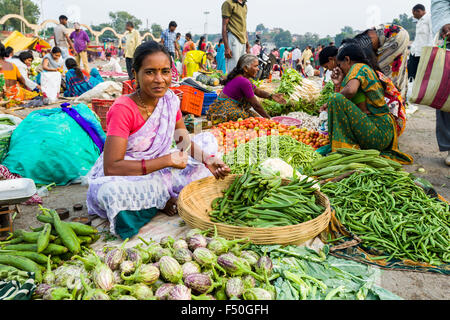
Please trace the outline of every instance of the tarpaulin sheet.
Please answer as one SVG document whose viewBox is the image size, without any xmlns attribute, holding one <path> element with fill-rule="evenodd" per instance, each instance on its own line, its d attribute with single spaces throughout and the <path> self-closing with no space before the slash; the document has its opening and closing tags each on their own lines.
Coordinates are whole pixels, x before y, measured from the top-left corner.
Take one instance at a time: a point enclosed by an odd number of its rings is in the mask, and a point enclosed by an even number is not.
<svg viewBox="0 0 450 320">
<path fill-rule="evenodd" d="M 34 50 L 36 46 L 36 45 L 40 44 L 41 49 L 51 49 L 51 48 L 50 44 L 43 40 L 37 37 L 31 38 L 25 36 L 21 33 L 17 31 L 14 31 L 3 43 L 5 47 L 9 46 L 13 48 L 15 52 L 31 49 Z"/>
</svg>

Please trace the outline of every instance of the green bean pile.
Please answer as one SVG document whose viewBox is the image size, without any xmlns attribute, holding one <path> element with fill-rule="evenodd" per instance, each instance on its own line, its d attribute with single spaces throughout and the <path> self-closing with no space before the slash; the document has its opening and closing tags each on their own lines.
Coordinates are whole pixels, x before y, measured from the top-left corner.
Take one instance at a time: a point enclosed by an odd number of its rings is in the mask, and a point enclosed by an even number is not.
<svg viewBox="0 0 450 320">
<path fill-rule="evenodd" d="M 223 160 L 230 168 L 233 174 L 242 174 L 245 172 L 249 165 L 262 163 L 269 158 L 279 158 L 285 161 L 295 169 L 304 168 L 309 168 L 313 162 L 323 157 L 310 146 L 300 142 L 289 136 L 268 136 L 266 137 L 262 137 L 252 140 L 246 144 L 242 144 L 232 151 L 224 156 Z"/>
<path fill-rule="evenodd" d="M 329 183 L 322 187 L 321 191 L 327 195 L 336 211 L 336 216 L 343 225 L 352 232 L 360 236 L 363 241 L 363 245 L 371 247 L 383 252 L 387 256 L 382 256 L 377 259 L 385 258 L 389 261 L 394 258 L 402 260 L 408 259 L 418 262 L 424 262 L 438 266 L 450 262 L 450 249 L 449 245 L 450 233 L 450 211 L 447 203 L 428 197 L 423 190 L 414 183 L 406 172 L 365 169 L 363 173 L 355 174 L 337 183 Z"/>
<path fill-rule="evenodd" d="M 276 227 L 295 225 L 311 220 L 323 213 L 325 209 L 323 206 L 316 204 L 315 191 L 312 187 L 316 182 L 308 182 L 307 179 L 301 181 L 295 177 L 288 185 L 282 186 L 282 180 L 279 176 L 271 177 L 262 176 L 254 165 L 249 167 L 243 175 L 236 178 L 230 187 L 224 191 L 224 196 L 214 200 L 212 204 L 213 211 L 210 215 L 212 222 L 223 223 L 237 226 L 263 228 Z"/>
</svg>

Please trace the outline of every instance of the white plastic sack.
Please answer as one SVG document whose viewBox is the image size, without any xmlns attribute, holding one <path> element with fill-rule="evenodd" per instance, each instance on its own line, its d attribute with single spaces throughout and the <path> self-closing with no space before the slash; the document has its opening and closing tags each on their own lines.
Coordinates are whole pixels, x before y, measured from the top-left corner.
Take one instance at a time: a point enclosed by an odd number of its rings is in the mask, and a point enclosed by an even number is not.
<svg viewBox="0 0 450 320">
<path fill-rule="evenodd" d="M 41 74 L 41 89 L 44 94 L 48 97 L 49 101 L 50 104 L 55 103 L 58 99 L 60 93 L 61 87 L 62 76 L 60 72 L 44 72 L 42 73 Z"/>
<path fill-rule="evenodd" d="M 7 137 L 11 136 L 12 133 L 22 121 L 23 120 L 15 116 L 7 114 L 0 114 L 0 120 L 7 119 L 11 121 L 15 125 L 4 124 L 0 124 L 0 138 Z"/>
<path fill-rule="evenodd" d="M 99 99 L 114 100 L 122 95 L 122 84 L 114 81 L 106 81 L 97 85 L 92 89 L 86 92 L 75 100 L 75 103 L 84 103 L 86 104 L 91 103 L 92 99 Z"/>
</svg>

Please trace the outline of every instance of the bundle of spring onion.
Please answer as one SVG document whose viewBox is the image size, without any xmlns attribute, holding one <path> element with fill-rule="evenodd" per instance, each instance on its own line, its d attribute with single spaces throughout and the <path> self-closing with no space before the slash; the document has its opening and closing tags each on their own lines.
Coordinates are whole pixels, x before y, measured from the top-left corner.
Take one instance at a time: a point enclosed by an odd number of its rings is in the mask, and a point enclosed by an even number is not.
<svg viewBox="0 0 450 320">
<path fill-rule="evenodd" d="M 259 164 L 270 158 L 279 158 L 285 161 L 295 169 L 307 168 L 315 161 L 323 157 L 312 148 L 312 147 L 300 142 L 289 136 L 268 136 L 255 139 L 245 144 L 241 144 L 231 152 L 225 155 L 223 159 L 225 163 L 229 166 L 233 174 L 243 174 L 250 164 Z"/>
<path fill-rule="evenodd" d="M 390 159 L 380 157 L 380 152 L 376 150 L 360 150 L 345 148 L 341 148 L 328 156 L 318 160 L 313 163 L 312 166 L 313 171 L 308 173 L 312 176 L 317 177 L 323 180 L 336 178 L 348 172 L 361 169 L 367 168 L 384 169 L 393 171 L 402 169 L 402 165 Z"/>
<path fill-rule="evenodd" d="M 288 185 L 282 186 L 282 180 L 279 175 L 269 176 L 263 174 L 254 166 L 250 166 L 242 176 L 236 178 L 230 187 L 224 191 L 224 196 L 218 198 L 213 201 L 212 206 L 211 221 L 225 224 L 248 227 L 263 228 L 286 226 L 300 224 L 315 218 L 324 212 L 325 208 L 316 204 L 316 199 L 314 195 L 315 189 L 311 187 L 317 182 L 308 180 L 308 178 L 301 180 L 295 176 Z"/>
<path fill-rule="evenodd" d="M 385 258 L 389 261 L 394 258 L 402 260 L 408 259 L 418 262 L 425 262 L 435 265 L 450 263 L 449 239 L 450 235 L 450 208 L 447 203 L 428 197 L 424 191 L 416 185 L 407 172 L 365 168 L 361 172 L 339 182 L 327 184 L 320 189 L 329 197 L 331 203 L 336 210 L 336 216 L 342 224 L 352 232 L 359 235 L 362 240 L 364 246 L 374 248 L 384 253 L 380 258 Z"/>
</svg>

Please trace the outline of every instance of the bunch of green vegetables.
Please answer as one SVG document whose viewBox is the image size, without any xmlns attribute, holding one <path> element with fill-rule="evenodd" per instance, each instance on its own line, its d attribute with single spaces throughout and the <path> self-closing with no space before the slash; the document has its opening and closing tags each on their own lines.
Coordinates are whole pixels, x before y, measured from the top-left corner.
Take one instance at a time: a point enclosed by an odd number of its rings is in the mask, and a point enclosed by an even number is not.
<svg viewBox="0 0 450 320">
<path fill-rule="evenodd" d="M 211 238 L 206 236 L 213 230 L 203 231 L 194 228 L 183 238 L 175 239 L 169 236 L 163 238 L 158 242 L 141 239 L 142 243 L 125 249 L 126 241 L 119 247 L 106 247 L 101 251 L 83 250 L 82 253 L 55 270 L 48 270 L 42 284 L 37 287 L 34 299 L 53 300 L 239 300 L 272 300 L 276 298 L 276 292 L 270 284 L 278 275 L 272 272 L 272 263 L 270 259 L 247 249 L 250 244 L 246 239 L 230 241 L 218 236 L 216 231 Z"/>
<path fill-rule="evenodd" d="M 40 300 L 276 300 L 298 299 L 304 296 L 319 299 L 356 298 L 347 294 L 356 290 L 360 299 L 382 298 L 379 290 L 374 287 L 360 286 L 363 282 L 368 280 L 368 272 L 351 274 L 355 269 L 346 267 L 355 263 L 326 256 L 326 251 L 319 253 L 299 247 L 266 247 L 254 246 L 245 239 L 228 240 L 217 235 L 217 231 L 192 229 L 184 237 L 177 239 L 167 236 L 158 241 L 139 239 L 143 242 L 125 249 L 127 241 L 116 247 L 106 247 L 102 250 L 94 250 L 83 249 L 79 256 L 75 256 L 56 269 L 48 268 L 43 281 L 35 290 L 33 299 Z M 313 296 L 303 288 L 302 295 L 295 293 L 295 282 L 318 287 L 317 294 Z M 294 288 L 290 296 L 286 288 Z M 337 293 L 336 286 L 343 287 Z"/>
<path fill-rule="evenodd" d="M 258 165 L 270 158 L 279 158 L 285 161 L 295 169 L 304 169 L 309 168 L 314 161 L 323 158 L 312 147 L 300 142 L 289 136 L 267 136 L 254 139 L 245 144 L 241 144 L 231 152 L 225 155 L 223 159 L 225 163 L 229 166 L 233 174 L 242 174 L 247 170 L 248 166 L 254 164 Z"/>
<path fill-rule="evenodd" d="M 290 95 L 294 93 L 296 87 L 300 85 L 302 82 L 302 76 L 296 70 L 292 69 L 288 69 L 283 75 L 281 81 L 280 86 L 277 88 L 276 93 L 280 93 Z"/>
<path fill-rule="evenodd" d="M 396 170 L 402 170 L 402 165 L 390 159 L 380 157 L 380 152 L 376 150 L 360 150 L 345 148 L 340 148 L 326 157 L 319 159 L 312 164 L 312 170 L 308 173 L 312 176 L 317 177 L 323 180 L 335 178 L 352 171 L 366 168 L 383 169 L 395 171 Z"/>
<path fill-rule="evenodd" d="M 330 81 L 326 83 L 321 92 L 319 97 L 316 102 L 317 111 L 318 110 L 323 106 L 323 105 L 328 103 L 331 96 L 335 93 L 334 88 L 334 84 Z"/>
<path fill-rule="evenodd" d="M 329 198 L 336 211 L 336 217 L 349 231 L 358 235 L 362 240 L 365 247 L 375 249 L 380 255 L 378 259 L 385 259 L 389 261 L 393 259 L 405 260 L 409 259 L 416 262 L 424 262 L 437 266 L 450 263 L 449 239 L 450 235 L 450 211 L 448 203 L 428 197 L 422 188 L 418 187 L 406 172 L 366 168 L 337 183 L 327 183 L 321 189 Z"/>
<path fill-rule="evenodd" d="M 286 104 L 288 105 L 283 105 L 271 100 L 263 100 L 262 105 L 265 111 L 272 117 L 282 116 L 294 111 L 294 105 L 291 103 Z"/>
<path fill-rule="evenodd" d="M 224 191 L 224 196 L 216 199 L 212 203 L 211 221 L 233 225 L 246 227 L 265 228 L 295 225 L 314 219 L 324 212 L 325 208 L 323 206 L 316 204 L 315 189 L 313 188 L 315 181 L 308 181 L 308 178 L 302 180 L 298 179 L 294 172 L 294 179 L 288 184 L 282 185 L 283 181 L 279 175 L 265 175 L 255 166 L 250 166 L 242 176 L 237 176 L 234 181 L 228 189 Z"/>
<path fill-rule="evenodd" d="M 39 228 L 32 229 L 33 232 L 28 232 L 24 230 L 17 230 L 4 242 L 0 242 L 0 267 L 10 266 L 20 270 L 34 273 L 37 284 L 42 281 L 42 273 L 46 270 L 46 266 L 50 258 L 53 266 L 56 266 L 64 261 L 81 252 L 82 246 L 86 246 L 91 244 L 98 240 L 98 230 L 90 226 L 79 223 L 61 221 L 59 216 L 56 211 L 47 209 L 40 207 L 42 214 L 36 218 L 45 224 Z"/>
<path fill-rule="evenodd" d="M 21 284 L 25 283 L 30 277 L 30 273 L 25 271 L 20 270 L 16 268 L 10 266 L 0 265 L 0 282 L 4 281 L 5 282 L 16 281 L 20 283 Z"/>
<path fill-rule="evenodd" d="M 273 271 L 281 275 L 273 282 L 277 295 L 277 300 L 401 300 L 401 298 L 375 284 L 378 275 L 376 269 L 356 262 L 339 259 L 329 255 L 329 247 L 325 245 L 319 253 L 306 247 L 292 246 L 283 247 L 275 244 L 275 246 L 252 246 L 251 249 L 259 253 L 268 255 L 273 263 Z"/>
</svg>

